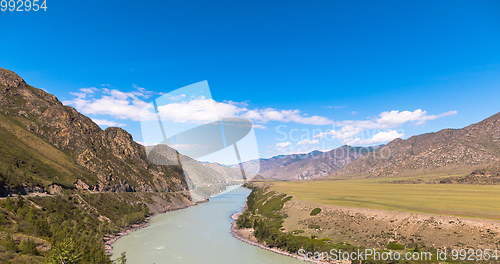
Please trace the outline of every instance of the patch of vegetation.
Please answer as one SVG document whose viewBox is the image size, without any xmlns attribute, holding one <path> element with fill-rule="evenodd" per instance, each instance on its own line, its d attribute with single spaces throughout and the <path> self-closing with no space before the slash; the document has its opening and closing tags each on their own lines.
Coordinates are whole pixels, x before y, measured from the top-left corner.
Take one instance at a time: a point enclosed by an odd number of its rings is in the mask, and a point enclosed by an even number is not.
<svg viewBox="0 0 500 264">
<path fill-rule="evenodd" d="M 321 226 L 320 226 L 316 224 L 309 224 L 308 227 L 310 229 L 318 230 L 321 229 Z"/>
<path fill-rule="evenodd" d="M 389 242 L 386 247 L 387 249 L 394 250 L 404 250 L 405 248 L 405 246 L 396 242 Z"/>
<path fill-rule="evenodd" d="M 30 239 L 26 239 L 28 240 L 22 240 L 19 245 L 19 249 L 22 254 L 29 255 L 37 255 L 39 254 L 35 243 Z"/>
<path fill-rule="evenodd" d="M 147 208 L 132 195 L 112 193 L 94 194 L 74 194 L 49 197 L 27 197 L 10 198 L 0 201 L 0 213 L 6 216 L 4 224 L 0 225 L 0 237 L 5 237 L 0 244 L 0 263 L 24 263 L 22 259 L 27 256 L 31 257 L 29 263 L 40 263 L 44 261 L 47 263 L 112 264 L 104 249 L 103 238 L 104 234 L 113 233 L 128 225 L 142 221 L 146 218 L 149 213 Z M 44 245 L 44 250 L 37 250 L 37 245 Z M 47 251 L 52 246 L 51 250 Z"/>
<path fill-rule="evenodd" d="M 315 208 L 310 212 L 310 216 L 315 216 L 322 212 L 321 208 Z"/>
<path fill-rule="evenodd" d="M 291 234 L 296 235 L 301 234 L 306 232 L 303 230 L 295 230 L 291 232 Z"/>
</svg>

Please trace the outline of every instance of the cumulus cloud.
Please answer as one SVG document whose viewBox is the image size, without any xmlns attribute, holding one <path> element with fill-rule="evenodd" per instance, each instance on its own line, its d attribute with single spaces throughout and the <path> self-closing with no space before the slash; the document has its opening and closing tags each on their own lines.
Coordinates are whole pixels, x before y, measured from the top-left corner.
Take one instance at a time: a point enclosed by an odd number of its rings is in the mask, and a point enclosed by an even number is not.
<svg viewBox="0 0 500 264">
<path fill-rule="evenodd" d="M 239 107 L 234 104 L 217 102 L 212 99 L 196 99 L 188 101 L 166 104 L 158 107 L 160 114 L 162 118 L 170 121 L 182 123 L 187 122 L 199 123 L 215 121 L 222 117 L 236 117 L 240 113 L 244 111 L 245 109 Z"/>
<path fill-rule="evenodd" d="M 151 112 L 152 106 L 137 97 L 137 96 L 130 93 L 126 93 L 115 90 L 107 90 L 103 96 L 99 98 L 76 97 L 72 100 L 62 102 L 64 103 L 73 106 L 82 113 L 88 115 L 108 115 L 115 118 L 126 120 L 141 121 L 139 120 L 150 119 L 154 117 L 153 113 Z"/>
<path fill-rule="evenodd" d="M 291 142 L 287 141 L 285 142 L 280 142 L 275 145 L 276 147 L 281 148 L 285 148 L 290 146 L 291 144 Z"/>
<path fill-rule="evenodd" d="M 352 125 L 344 125 L 338 130 L 332 130 L 324 132 L 321 132 L 315 135 L 314 134 L 314 138 L 323 138 L 329 136 L 331 136 L 338 139 L 348 139 L 353 137 L 363 131 L 363 128 L 358 126 Z"/>
<path fill-rule="evenodd" d="M 314 125 L 324 125 L 333 124 L 333 121 L 325 117 L 319 116 L 307 116 L 302 114 L 300 110 L 279 110 L 272 108 L 266 108 L 262 109 L 246 110 L 241 116 L 252 120 L 264 123 L 272 121 L 282 122 L 287 123 L 291 122 L 294 123 Z"/>
<path fill-rule="evenodd" d="M 421 125 L 428 121 L 448 116 L 457 114 L 457 111 L 450 111 L 439 114 L 433 115 L 428 114 L 427 111 L 421 109 L 417 109 L 413 111 L 404 110 L 404 111 L 393 110 L 380 113 L 377 117 L 365 120 L 348 120 L 335 122 L 335 124 L 338 128 L 316 134 L 314 138 L 318 139 L 328 137 L 337 139 L 346 144 L 355 144 L 364 145 L 369 144 L 384 143 L 404 135 L 394 130 L 387 130 L 392 128 L 396 128 L 406 124 L 412 124 Z M 378 132 L 370 137 L 359 137 L 363 133 L 370 134 L 374 132 Z"/>
<path fill-rule="evenodd" d="M 407 123 L 414 123 L 418 125 L 424 124 L 427 121 L 434 120 L 439 118 L 457 114 L 457 111 L 450 111 L 436 115 L 431 115 L 427 114 L 427 111 L 421 109 L 417 109 L 413 111 L 401 111 L 395 110 L 383 112 L 379 114 L 376 118 L 367 120 L 349 120 L 337 122 L 336 125 L 343 126 L 351 126 L 362 129 L 384 129 L 397 127 Z"/>
<path fill-rule="evenodd" d="M 123 127 L 127 125 L 125 124 L 109 120 L 101 119 L 92 119 L 96 124 L 101 126 L 116 127 Z"/>
<path fill-rule="evenodd" d="M 435 115 L 428 115 L 426 111 L 419 109 L 413 111 L 399 111 L 395 110 L 381 113 L 376 121 L 377 124 L 384 127 L 392 127 L 400 125 L 404 123 L 411 122 L 415 122 L 418 124 L 422 124 L 430 120 L 434 120 L 443 117 L 457 114 L 457 111 L 449 111 L 441 114 Z"/>
<path fill-rule="evenodd" d="M 404 134 L 399 132 L 395 130 L 391 130 L 387 131 L 382 131 L 375 134 L 371 137 L 366 139 L 356 138 L 352 139 L 348 139 L 347 143 L 353 145 L 365 145 L 378 144 L 388 142 L 393 140 L 397 138 L 400 138 L 404 136 Z"/>
<path fill-rule="evenodd" d="M 333 121 L 325 117 L 314 115 L 310 116 L 296 109 L 288 110 L 283 110 L 271 108 L 258 108 L 250 109 L 247 104 L 228 101 L 226 102 L 217 102 L 212 99 L 202 98 L 190 98 L 185 95 L 176 95 L 174 100 L 170 100 L 170 103 L 158 106 L 158 111 L 162 119 L 174 122 L 185 123 L 204 123 L 214 121 L 221 118 L 234 117 L 246 118 L 256 123 L 255 127 L 260 128 L 264 128 L 264 124 L 270 122 L 296 123 L 300 124 L 317 125 L 324 125 L 333 124 Z M 132 86 L 136 89 L 131 92 L 125 92 L 105 87 L 98 88 L 94 87 L 80 89 L 78 92 L 71 93 L 75 98 L 62 102 L 74 107 L 81 112 L 87 115 L 107 115 L 116 119 L 137 121 L 146 120 L 151 120 L 156 118 L 153 105 L 145 101 L 153 93 L 137 85 Z"/>
</svg>

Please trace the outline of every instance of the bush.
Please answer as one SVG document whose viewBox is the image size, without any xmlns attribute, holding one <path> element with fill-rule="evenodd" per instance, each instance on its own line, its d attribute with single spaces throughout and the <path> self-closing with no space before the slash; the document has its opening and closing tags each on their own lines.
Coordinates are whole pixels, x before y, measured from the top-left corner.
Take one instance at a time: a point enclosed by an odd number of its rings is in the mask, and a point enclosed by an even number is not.
<svg viewBox="0 0 500 264">
<path fill-rule="evenodd" d="M 313 229 L 318 230 L 316 229 L 321 229 L 321 226 L 320 226 L 316 224 L 309 224 L 308 227 L 309 229 Z"/>
<path fill-rule="evenodd" d="M 387 249 L 394 250 L 404 250 L 405 248 L 405 246 L 396 242 L 389 242 L 386 247 Z"/>
<path fill-rule="evenodd" d="M 319 212 L 320 214 L 322 210 L 320 208 L 316 208 L 314 209 L 310 212 L 310 216 L 314 216 L 319 214 Z"/>
<path fill-rule="evenodd" d="M 72 239 L 65 239 L 65 240 L 55 244 L 46 259 L 46 264 L 57 264 L 61 263 L 70 264 L 78 264 L 82 258 L 82 254 L 75 243 Z"/>
</svg>

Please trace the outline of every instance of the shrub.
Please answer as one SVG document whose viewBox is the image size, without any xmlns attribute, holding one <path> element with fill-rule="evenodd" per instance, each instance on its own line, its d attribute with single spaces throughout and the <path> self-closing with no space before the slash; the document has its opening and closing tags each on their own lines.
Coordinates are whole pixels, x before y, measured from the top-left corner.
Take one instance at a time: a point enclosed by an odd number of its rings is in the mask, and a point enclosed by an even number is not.
<svg viewBox="0 0 500 264">
<path fill-rule="evenodd" d="M 310 212 L 310 216 L 314 216 L 319 214 L 322 211 L 321 208 L 315 208 Z"/>
<path fill-rule="evenodd" d="M 309 224 L 308 227 L 310 229 L 321 229 L 321 227 L 319 225 L 315 224 Z"/>
<path fill-rule="evenodd" d="M 51 250 L 49 254 L 46 259 L 46 264 L 57 264 L 61 263 L 70 264 L 77 264 L 81 261 L 82 254 L 77 247 L 75 243 L 72 239 L 65 239 L 65 240 L 55 244 L 55 245 Z"/>
</svg>

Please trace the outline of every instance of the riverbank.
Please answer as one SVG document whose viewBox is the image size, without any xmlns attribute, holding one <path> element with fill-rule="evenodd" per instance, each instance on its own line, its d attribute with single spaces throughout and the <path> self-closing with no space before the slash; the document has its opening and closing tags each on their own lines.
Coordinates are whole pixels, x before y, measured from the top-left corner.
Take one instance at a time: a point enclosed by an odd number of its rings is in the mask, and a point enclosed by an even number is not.
<svg viewBox="0 0 500 264">
<path fill-rule="evenodd" d="M 269 247 L 262 243 L 258 242 L 258 241 L 253 234 L 253 229 L 249 228 L 239 229 L 236 222 L 238 218 L 242 213 L 245 209 L 245 208 L 240 212 L 236 213 L 231 216 L 231 218 L 233 221 L 231 225 L 231 233 L 233 237 L 243 242 L 259 248 L 273 252 L 282 255 L 297 259 L 303 261 L 311 263 L 322 264 L 331 264 L 331 262 L 326 262 L 316 261 L 309 259 L 307 259 L 297 254 L 293 254 L 277 248 L 273 248 Z M 342 263 L 344 262 L 334 262 L 340 264 L 348 264 L 351 262 Z"/>
</svg>

